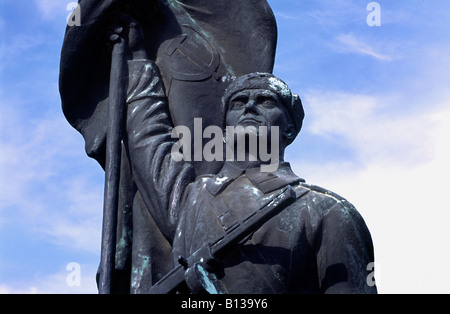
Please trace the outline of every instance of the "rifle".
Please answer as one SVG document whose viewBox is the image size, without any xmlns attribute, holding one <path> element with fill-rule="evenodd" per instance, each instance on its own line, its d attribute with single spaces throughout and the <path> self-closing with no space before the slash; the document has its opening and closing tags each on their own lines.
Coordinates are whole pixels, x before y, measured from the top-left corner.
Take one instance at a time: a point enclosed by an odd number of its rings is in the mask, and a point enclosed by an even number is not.
<svg viewBox="0 0 450 314">
<path fill-rule="evenodd" d="M 247 239 L 268 221 L 294 202 L 297 198 L 296 194 L 291 186 L 287 186 L 276 195 L 268 202 L 260 208 L 254 211 L 243 220 L 237 223 L 227 231 L 224 235 L 212 242 L 206 244 L 186 259 L 181 256 L 178 261 L 180 263 L 171 271 L 153 286 L 149 290 L 149 294 L 164 294 L 175 293 L 189 289 L 191 293 L 199 293 L 224 294 L 225 290 L 215 274 L 217 270 L 218 262 L 225 257 L 235 249 L 237 245 Z"/>
</svg>

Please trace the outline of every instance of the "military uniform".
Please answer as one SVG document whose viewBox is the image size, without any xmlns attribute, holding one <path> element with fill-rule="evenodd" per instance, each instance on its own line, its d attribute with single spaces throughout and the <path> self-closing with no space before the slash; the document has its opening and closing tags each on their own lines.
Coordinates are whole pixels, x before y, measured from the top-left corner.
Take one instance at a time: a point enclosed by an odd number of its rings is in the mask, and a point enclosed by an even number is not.
<svg viewBox="0 0 450 314">
<path fill-rule="evenodd" d="M 262 205 L 286 185 L 291 185 L 297 193 L 297 200 L 257 231 L 244 243 L 223 260 L 223 273 L 218 276 L 228 293 L 376 293 L 376 287 L 367 285 L 367 265 L 374 261 L 371 237 L 363 220 L 354 207 L 344 199 L 326 190 L 308 185 L 293 173 L 288 163 L 282 163 L 275 173 L 263 173 L 258 169 L 242 169 L 228 161 L 217 175 L 196 176 L 192 165 L 186 162 L 175 162 L 171 157 L 171 148 L 174 142 L 171 138 L 172 125 L 156 67 L 142 61 L 141 65 L 133 63 L 133 67 L 142 67 L 132 79 L 147 83 L 137 85 L 145 88 L 133 91 L 128 100 L 129 105 L 127 122 L 128 138 L 127 146 L 131 162 L 133 176 L 151 218 L 161 231 L 166 243 L 172 248 L 172 267 L 177 264 L 178 256 L 187 257 L 206 243 L 216 239 L 237 222 Z M 149 255 L 149 262 L 160 263 L 157 254 Z M 143 231 L 135 230 L 137 235 Z"/>
</svg>

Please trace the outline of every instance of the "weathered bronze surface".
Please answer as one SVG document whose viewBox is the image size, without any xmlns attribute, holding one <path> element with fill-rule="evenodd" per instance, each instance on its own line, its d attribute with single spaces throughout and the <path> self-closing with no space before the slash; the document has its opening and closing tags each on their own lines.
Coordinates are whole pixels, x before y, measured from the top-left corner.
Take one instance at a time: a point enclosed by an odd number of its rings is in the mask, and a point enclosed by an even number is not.
<svg viewBox="0 0 450 314">
<path fill-rule="evenodd" d="M 273 13 L 265 0 L 178 0 L 142 1 L 109 0 L 103 1 L 81 0 L 81 25 L 67 28 L 61 59 L 60 89 L 64 113 L 67 119 L 85 137 L 87 154 L 96 159 L 105 170 L 105 197 L 101 263 L 98 274 L 99 292 L 104 293 L 200 292 L 233 293 L 376 293 L 376 287 L 367 283 L 367 266 L 374 261 L 371 236 L 361 216 L 347 200 L 325 189 L 310 185 L 293 173 L 289 164 L 284 159 L 285 148 L 293 142 L 302 127 L 304 116 L 301 100 L 283 81 L 271 74 L 274 65 L 277 31 Z M 203 135 L 174 155 L 174 149 L 178 143 L 175 130 L 187 130 L 192 135 Z M 204 154 L 221 151 L 237 153 L 211 161 Z M 216 140 L 204 135 L 208 127 L 216 127 Z M 277 202 L 281 191 L 289 191 L 290 201 Z M 239 147 L 240 140 L 251 142 Z M 256 142 L 253 152 L 252 137 Z"/>
</svg>

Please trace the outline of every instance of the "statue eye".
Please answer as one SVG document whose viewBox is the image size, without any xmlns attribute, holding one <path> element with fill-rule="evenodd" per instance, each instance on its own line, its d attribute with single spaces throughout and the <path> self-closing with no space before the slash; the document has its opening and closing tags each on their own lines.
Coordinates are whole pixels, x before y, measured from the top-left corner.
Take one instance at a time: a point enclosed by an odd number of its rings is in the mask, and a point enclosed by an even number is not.
<svg viewBox="0 0 450 314">
<path fill-rule="evenodd" d="M 261 99 L 258 99 L 258 103 L 263 107 L 268 109 L 273 108 L 277 106 L 277 101 L 271 97 L 261 97 Z"/>
<path fill-rule="evenodd" d="M 240 98 L 233 99 L 231 103 L 231 108 L 232 110 L 236 110 L 244 108 L 246 104 L 247 101 L 248 100 L 243 97 L 238 97 Z"/>
<path fill-rule="evenodd" d="M 232 109 L 237 110 L 245 107 L 245 106 L 244 102 L 240 101 L 233 101 L 232 104 Z"/>
</svg>

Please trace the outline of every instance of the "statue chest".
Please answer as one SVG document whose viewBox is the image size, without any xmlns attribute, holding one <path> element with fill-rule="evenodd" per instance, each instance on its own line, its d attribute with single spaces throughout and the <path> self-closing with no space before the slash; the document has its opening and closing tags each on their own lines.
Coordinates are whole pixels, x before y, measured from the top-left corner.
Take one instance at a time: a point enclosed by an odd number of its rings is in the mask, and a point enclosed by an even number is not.
<svg viewBox="0 0 450 314">
<path fill-rule="evenodd" d="M 222 282 L 230 293 L 280 293 L 285 292 L 292 252 L 289 234 L 280 229 L 279 221 L 284 214 L 283 213 L 268 222 L 233 251 L 223 262 L 223 273 L 219 275 Z M 252 212 L 266 203 L 273 193 L 267 195 L 252 185 L 246 177 L 242 176 L 232 182 L 229 186 L 216 196 L 211 195 L 205 188 L 199 194 L 192 193 L 194 197 L 190 199 L 180 226 L 178 230 L 184 236 L 175 241 L 174 247 L 184 247 L 184 253 L 187 257 L 208 242 L 213 242 L 240 221 L 246 217 Z M 174 252 L 181 252 L 176 248 Z M 239 278 L 238 282 L 234 278 Z"/>
</svg>

